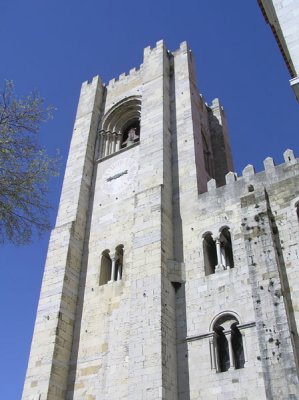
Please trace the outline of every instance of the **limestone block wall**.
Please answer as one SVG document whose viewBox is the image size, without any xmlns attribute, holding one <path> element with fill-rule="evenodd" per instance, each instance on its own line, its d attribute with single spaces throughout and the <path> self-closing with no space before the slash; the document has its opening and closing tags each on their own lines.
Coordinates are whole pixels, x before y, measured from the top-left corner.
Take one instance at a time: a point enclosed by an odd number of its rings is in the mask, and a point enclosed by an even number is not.
<svg viewBox="0 0 299 400">
<path fill-rule="evenodd" d="M 299 3 L 295 0 L 288 1 L 286 0 L 281 1 L 273 0 L 273 4 L 281 30 L 287 46 L 296 75 L 297 77 L 299 74 L 299 46 L 298 42 L 299 32 Z"/>
<path fill-rule="evenodd" d="M 298 42 L 299 34 L 299 5 L 297 0 L 257 0 L 266 20 L 270 25 L 280 50 L 284 58 L 292 78 L 290 83 L 295 93 L 297 100 L 299 100 L 299 46 Z"/>
<path fill-rule="evenodd" d="M 184 213 L 183 222 L 186 240 L 183 247 L 186 283 L 177 291 L 177 315 L 178 363 L 184 371 L 179 377 L 179 399 L 217 399 L 225 397 L 230 399 L 257 398 L 279 399 L 298 397 L 298 375 L 297 371 L 298 353 L 298 303 L 297 287 L 298 255 L 298 239 L 299 223 L 295 206 L 298 201 L 299 165 L 291 150 L 284 153 L 285 163 L 276 167 L 271 158 L 265 159 L 265 171 L 256 175 L 252 166 L 245 167 L 241 179 L 231 172 L 227 176 L 227 184 L 217 190 L 215 180 L 208 183 L 209 192 L 199 196 L 196 206 L 192 201 L 192 207 L 189 213 Z M 230 313 L 237 316 L 240 331 L 242 335 L 245 357 L 245 367 L 224 372 L 216 372 L 213 357 L 213 341 L 212 320 L 225 313 Z M 217 272 L 207 276 L 204 269 L 205 260 L 203 254 L 203 234 L 208 231 L 216 235 L 223 226 L 230 227 L 234 260 L 234 268 Z"/>
<path fill-rule="evenodd" d="M 168 279 L 167 270 L 167 259 L 171 258 L 173 252 L 172 227 L 172 181 L 171 176 L 169 56 L 163 42 L 158 42 L 155 49 L 145 48 L 144 61 L 139 71 L 132 72 L 126 79 L 124 75 L 117 81 L 110 82 L 107 88 L 104 116 L 125 98 L 140 96 L 142 102 L 140 123 L 141 127 L 141 137 L 139 143 L 97 161 L 94 177 L 94 195 L 90 211 L 90 227 L 85 251 L 86 261 L 81 277 L 82 288 L 79 298 L 76 318 L 77 322 L 72 354 L 71 369 L 67 399 L 91 398 L 122 399 L 148 399 L 177 398 L 176 379 L 176 347 L 174 301 L 174 289 Z M 102 252 L 108 248 L 111 253 L 119 243 L 124 246 L 123 276 L 121 280 L 99 285 Z"/>
<path fill-rule="evenodd" d="M 232 164 L 224 112 L 217 100 L 208 108 L 197 89 L 192 54 L 185 42 L 172 54 L 161 40 L 154 48 L 146 47 L 142 65 L 104 86 L 98 78 L 83 84 L 65 176 L 56 227 L 52 233 L 23 398 L 34 400 L 90 399 L 170 400 L 206 398 L 211 395 L 207 381 L 215 387 L 215 379 L 220 381 L 218 392 L 241 395 L 254 382 L 262 399 L 266 386 L 264 377 L 257 374 L 264 371 L 255 357 L 261 347 L 254 305 L 247 300 L 252 296 L 247 252 L 240 223 L 243 214 L 240 199 L 247 191 L 247 179 L 259 181 L 248 167 L 242 180 L 235 182 L 235 174 L 228 173 L 226 186 L 216 189 L 216 183 L 220 185 Z M 206 368 L 209 361 L 204 357 L 210 347 L 211 320 L 224 306 L 235 312 L 239 319 L 249 348 L 247 366 L 252 378 L 246 383 L 244 370 L 233 371 L 236 377 L 232 389 L 224 377 Z M 206 229 L 218 230 L 222 225 L 230 225 L 237 267 L 208 277 L 204 274 L 201 246 L 202 236 Z M 140 140 L 122 148 L 120 140 L 124 124 L 134 120 L 140 121 Z M 122 248 L 122 276 L 111 273 Z M 294 267 L 291 280 L 295 290 L 296 271 Z M 285 317 L 282 309 L 290 307 L 282 301 L 281 319 Z"/>
<path fill-rule="evenodd" d="M 219 99 L 214 99 L 210 107 L 209 111 L 209 123 L 211 131 L 211 146 L 213 157 L 214 173 L 214 177 L 216 180 L 218 186 L 221 186 L 225 184 L 225 174 L 230 171 L 234 170 L 232 157 L 230 144 L 227 127 L 226 118 L 223 107 L 221 105 Z"/>
<path fill-rule="evenodd" d="M 51 235 L 36 320 L 25 384 L 22 398 L 31 400 L 58 399 L 65 399 L 66 392 L 72 343 L 79 281 L 87 214 L 90 192 L 97 127 L 97 122 L 100 115 L 103 90 L 102 84 L 99 78 L 94 78 L 91 83 L 84 83 L 82 87 L 67 166 L 64 181 L 56 226 Z"/>
</svg>

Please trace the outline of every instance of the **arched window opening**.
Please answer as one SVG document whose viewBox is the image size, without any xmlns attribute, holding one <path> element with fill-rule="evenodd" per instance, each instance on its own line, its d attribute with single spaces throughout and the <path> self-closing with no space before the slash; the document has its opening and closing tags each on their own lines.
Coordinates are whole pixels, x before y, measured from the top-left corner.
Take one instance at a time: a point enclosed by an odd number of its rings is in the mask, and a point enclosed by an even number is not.
<svg viewBox="0 0 299 400">
<path fill-rule="evenodd" d="M 104 250 L 102 253 L 101 263 L 100 272 L 99 286 L 106 284 L 110 281 L 111 277 L 112 265 L 112 261 L 109 255 L 109 250 Z"/>
<path fill-rule="evenodd" d="M 122 136 L 121 144 L 121 148 L 129 147 L 130 146 L 135 143 L 139 142 L 140 138 L 140 122 L 141 121 L 137 120 L 133 122 L 132 122 L 126 127 L 124 128 Z"/>
<path fill-rule="evenodd" d="M 245 361 L 244 350 L 243 346 L 242 335 L 239 330 L 237 326 L 237 323 L 233 323 L 231 327 L 231 339 L 233 355 L 234 359 L 235 369 L 239 369 L 244 367 Z"/>
<path fill-rule="evenodd" d="M 115 268 L 114 277 L 114 281 L 117 281 L 122 279 L 123 267 L 123 245 L 120 245 L 116 247 L 115 254 Z"/>
<path fill-rule="evenodd" d="M 229 347 L 227 339 L 224 333 L 224 328 L 220 326 L 220 327 L 216 328 L 215 331 L 216 346 L 218 366 L 218 372 L 223 372 L 227 371 L 230 367 Z"/>
<path fill-rule="evenodd" d="M 215 273 L 215 269 L 217 265 L 217 254 L 215 241 L 213 239 L 212 234 L 209 232 L 203 235 L 203 245 L 204 261 L 205 275 L 209 275 Z"/>
<path fill-rule="evenodd" d="M 245 362 L 245 358 L 242 335 L 238 327 L 239 322 L 234 314 L 224 314 L 217 318 L 212 327 L 214 334 L 212 345 L 212 353 L 213 351 L 212 360 L 212 367 L 216 369 L 217 372 L 224 372 L 233 369 L 237 369 L 244 368 Z"/>
<path fill-rule="evenodd" d="M 109 253 L 111 252 L 107 249 L 102 252 L 102 257 L 101 262 L 99 286 L 104 285 L 108 283 L 112 283 L 112 282 L 121 280 L 123 272 L 123 261 L 124 247 L 121 243 L 121 245 L 116 246 L 114 255 Z"/>
<path fill-rule="evenodd" d="M 231 268 L 235 267 L 234 266 L 233 254 L 232 247 L 231 237 L 228 226 L 226 227 L 221 230 L 220 238 L 219 236 L 220 243 L 220 247 L 221 259 L 220 265 L 222 265 L 224 269 Z"/>
<path fill-rule="evenodd" d="M 141 101 L 141 96 L 130 96 L 123 99 L 113 106 L 103 117 L 99 126 L 99 133 L 98 152 L 97 156 L 101 159 L 116 153 L 120 150 L 139 142 L 140 136 Z"/>
</svg>

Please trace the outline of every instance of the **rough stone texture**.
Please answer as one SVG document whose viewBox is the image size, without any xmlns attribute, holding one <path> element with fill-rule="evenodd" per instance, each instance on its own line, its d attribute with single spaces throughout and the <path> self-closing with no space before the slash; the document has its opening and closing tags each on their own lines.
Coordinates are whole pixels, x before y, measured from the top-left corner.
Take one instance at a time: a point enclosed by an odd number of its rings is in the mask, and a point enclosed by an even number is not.
<svg viewBox="0 0 299 400">
<path fill-rule="evenodd" d="M 298 350 L 299 287 L 298 283 L 299 229 L 296 208 L 299 198 L 299 165 L 291 150 L 284 152 L 285 163 L 276 167 L 270 158 L 265 159 L 265 172 L 255 173 L 253 166 L 247 166 L 239 178 L 233 171 L 229 142 L 223 109 L 216 99 L 209 108 L 196 88 L 193 59 L 185 42 L 172 54 L 160 40 L 154 49 L 145 48 L 143 65 L 105 86 L 97 79 L 83 84 L 65 176 L 57 222 L 51 237 L 23 396 L 23 400 L 103 399 L 110 400 L 287 399 L 299 399 L 297 374 Z M 212 325 L 218 316 L 226 313 L 234 314 L 242 336 L 245 358 L 245 367 L 217 373 L 213 356 L 215 336 Z M 202 236 L 209 231 L 215 239 L 223 227 L 228 227 L 231 233 L 234 267 L 206 275 Z M 100 275 L 108 253 L 112 257 L 119 245 L 124 247 L 122 280 L 113 279 L 100 285 Z M 140 115 L 140 141 L 122 149 L 118 141 L 125 126 Z M 104 127 L 113 125 L 115 130 L 100 138 Z"/>
</svg>

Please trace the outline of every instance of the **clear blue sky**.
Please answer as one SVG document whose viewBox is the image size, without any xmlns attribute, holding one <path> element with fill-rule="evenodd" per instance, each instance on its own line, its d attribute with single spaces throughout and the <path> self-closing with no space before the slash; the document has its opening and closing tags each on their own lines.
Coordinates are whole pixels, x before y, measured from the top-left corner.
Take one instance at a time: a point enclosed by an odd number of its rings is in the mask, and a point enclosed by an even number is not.
<svg viewBox="0 0 299 400">
<path fill-rule="evenodd" d="M 288 83 L 289 75 L 271 31 L 264 21 L 256 0 L 192 0 L 124 0 L 80 0 L 65 1 L 57 0 L 0 0 L 0 28 L 1 48 L 0 83 L 5 79 L 14 80 L 18 94 L 23 95 L 36 88 L 46 100 L 57 108 L 53 119 L 42 127 L 41 140 L 51 154 L 59 147 L 63 157 L 63 166 L 60 177 L 54 180 L 51 185 L 52 220 L 54 224 L 81 82 L 99 74 L 105 82 L 141 64 L 144 47 L 155 45 L 156 41 L 164 39 L 170 50 L 175 50 L 183 40 L 187 40 L 196 60 L 198 87 L 208 103 L 218 96 L 226 110 L 236 170 L 239 174 L 248 163 L 252 163 L 258 170 L 262 170 L 262 160 L 271 154 L 277 163 L 282 163 L 282 152 L 289 147 L 299 154 L 298 145 L 299 106 Z M 2 281 L 0 295 L 1 320 L 0 339 L 0 399 L 11 400 L 20 399 L 27 364 L 48 241 L 48 234 L 42 240 L 36 240 L 31 246 L 19 247 L 5 246 L 1 248 L 1 277 Z"/>
</svg>

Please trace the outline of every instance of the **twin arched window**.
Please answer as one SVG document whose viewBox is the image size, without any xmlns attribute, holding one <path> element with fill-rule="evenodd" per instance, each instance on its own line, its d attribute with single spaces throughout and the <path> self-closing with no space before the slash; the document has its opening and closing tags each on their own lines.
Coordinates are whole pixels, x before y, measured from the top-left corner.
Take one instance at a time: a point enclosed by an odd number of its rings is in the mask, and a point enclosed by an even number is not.
<svg viewBox="0 0 299 400">
<path fill-rule="evenodd" d="M 122 279 L 123 267 L 123 263 L 124 245 L 119 245 L 115 248 L 115 252 L 112 254 L 110 254 L 110 250 L 107 249 L 102 252 L 101 264 L 100 269 L 100 273 L 99 286 L 103 285 L 114 282 L 114 281 L 118 281 Z"/>
<path fill-rule="evenodd" d="M 215 237 L 211 232 L 206 232 L 203 236 L 203 248 L 204 260 L 205 274 L 207 275 L 214 274 L 216 271 L 229 269 L 234 267 L 234 263 L 231 238 L 230 232 L 228 227 L 223 227 L 220 231 Z"/>
<path fill-rule="evenodd" d="M 233 314 L 223 314 L 214 323 L 212 327 L 214 334 L 211 344 L 212 346 L 212 367 L 218 372 L 224 372 L 233 369 L 239 369 L 244 367 L 245 363 L 245 359 L 243 341 L 242 335 L 238 327 L 239 323 L 238 319 Z"/>
</svg>

